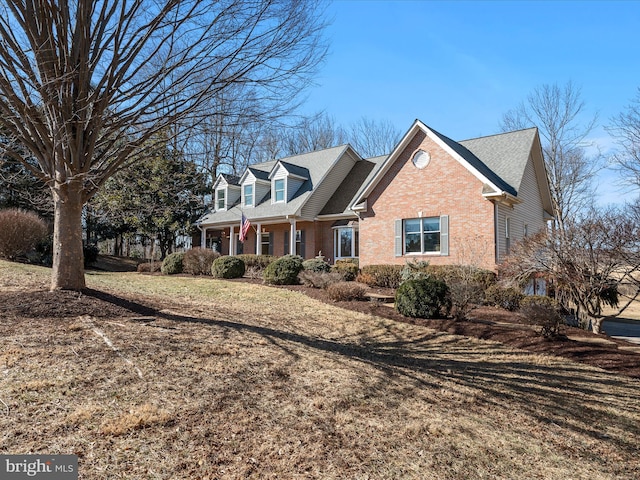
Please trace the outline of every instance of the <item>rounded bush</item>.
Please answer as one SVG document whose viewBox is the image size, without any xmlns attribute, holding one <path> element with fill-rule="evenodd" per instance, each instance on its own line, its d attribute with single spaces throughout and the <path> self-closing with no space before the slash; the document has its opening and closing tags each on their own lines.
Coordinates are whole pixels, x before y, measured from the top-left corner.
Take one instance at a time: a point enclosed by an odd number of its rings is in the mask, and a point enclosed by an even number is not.
<svg viewBox="0 0 640 480">
<path fill-rule="evenodd" d="M 244 261 L 238 257 L 232 256 L 222 256 L 213 261 L 211 269 L 212 275 L 217 278 L 223 278 L 228 279 L 235 278 L 239 278 L 244 275 L 246 268 Z"/>
<path fill-rule="evenodd" d="M 170 275 L 179 274 L 183 272 L 183 267 L 184 253 L 180 252 L 177 252 L 170 254 L 164 259 L 162 263 L 161 272 L 166 275 Z"/>
<path fill-rule="evenodd" d="M 328 263 L 323 260 L 318 258 L 306 260 L 303 263 L 303 269 L 306 271 L 310 271 L 318 273 L 325 273 L 330 271 L 331 267 Z"/>
<path fill-rule="evenodd" d="M 514 311 L 518 309 L 523 298 L 524 294 L 516 288 L 510 287 L 502 287 L 498 285 L 493 285 L 485 291 L 486 302 L 490 305 L 501 307 L 509 311 Z"/>
<path fill-rule="evenodd" d="M 409 280 L 401 284 L 396 292 L 395 301 L 396 310 L 403 315 L 416 318 L 434 318 L 440 315 L 443 311 L 449 310 L 448 291 L 448 287 L 443 281 L 432 278 Z"/>
<path fill-rule="evenodd" d="M 349 259 L 340 259 L 342 260 L 337 260 L 332 268 L 332 271 L 339 273 L 342 277 L 344 281 L 351 281 L 355 280 L 358 274 L 359 270 L 358 261 Z"/>
<path fill-rule="evenodd" d="M 303 261 L 300 256 L 287 255 L 277 259 L 266 267 L 263 274 L 264 283 L 278 285 L 292 285 L 298 283 L 298 274 L 303 270 Z"/>
<path fill-rule="evenodd" d="M 35 213 L 20 209 L 12 208 L 10 209 L 0 210 L 0 256 L 11 260 L 24 255 L 35 249 L 39 242 L 46 238 L 48 231 L 46 223 Z"/>
<path fill-rule="evenodd" d="M 220 255 L 219 253 L 211 249 L 196 247 L 185 252 L 183 263 L 183 272 L 193 275 L 212 275 L 212 264 Z"/>
</svg>

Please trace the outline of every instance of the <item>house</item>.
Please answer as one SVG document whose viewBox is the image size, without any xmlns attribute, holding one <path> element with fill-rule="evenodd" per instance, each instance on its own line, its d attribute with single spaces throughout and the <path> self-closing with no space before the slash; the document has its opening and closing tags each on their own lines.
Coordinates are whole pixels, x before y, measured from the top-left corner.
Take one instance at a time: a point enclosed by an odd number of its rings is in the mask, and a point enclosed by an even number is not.
<svg viewBox="0 0 640 480">
<path fill-rule="evenodd" d="M 198 221 L 202 244 L 226 254 L 251 253 L 281 255 L 290 253 L 312 258 L 321 253 L 330 263 L 343 258 L 359 258 L 360 265 L 403 263 L 410 260 L 426 260 L 433 264 L 450 264 L 469 263 L 492 269 L 506 256 L 512 243 L 545 227 L 554 214 L 538 131 L 534 128 L 456 142 L 416 120 L 390 155 L 364 159 L 350 145 L 345 145 L 250 166 L 240 177 L 221 174 L 216 180 L 213 209 Z M 252 225 L 244 242 L 239 241 L 240 221 L 243 213 Z"/>
</svg>

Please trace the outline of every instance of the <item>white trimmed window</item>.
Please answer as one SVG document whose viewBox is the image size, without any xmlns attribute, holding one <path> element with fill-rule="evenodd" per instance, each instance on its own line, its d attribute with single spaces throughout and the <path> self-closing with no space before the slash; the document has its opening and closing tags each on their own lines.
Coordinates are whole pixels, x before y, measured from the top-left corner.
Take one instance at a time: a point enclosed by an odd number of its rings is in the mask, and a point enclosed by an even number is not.
<svg viewBox="0 0 640 480">
<path fill-rule="evenodd" d="M 248 184 L 244 185 L 243 190 L 244 206 L 249 207 L 255 206 L 254 205 L 254 185 L 252 184 Z"/>
<path fill-rule="evenodd" d="M 226 189 L 219 189 L 217 190 L 216 191 L 216 209 L 218 210 L 222 210 L 226 209 Z"/>
<path fill-rule="evenodd" d="M 395 256 L 425 254 L 431 254 L 448 255 L 448 215 L 437 217 L 417 218 L 401 220 L 397 220 L 395 224 Z"/>
<path fill-rule="evenodd" d="M 274 182 L 274 201 L 277 202 L 284 202 L 285 200 L 285 180 L 283 179 L 276 179 Z"/>
<path fill-rule="evenodd" d="M 359 256 L 359 231 L 357 228 L 349 227 L 341 227 L 337 228 L 334 228 L 334 258 L 351 258 Z"/>
</svg>

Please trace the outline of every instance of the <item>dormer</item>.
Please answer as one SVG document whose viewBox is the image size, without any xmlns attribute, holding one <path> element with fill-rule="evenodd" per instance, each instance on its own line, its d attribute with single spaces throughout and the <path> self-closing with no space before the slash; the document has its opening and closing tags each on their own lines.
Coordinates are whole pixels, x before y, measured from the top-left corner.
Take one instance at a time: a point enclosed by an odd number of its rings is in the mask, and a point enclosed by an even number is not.
<svg viewBox="0 0 640 480">
<path fill-rule="evenodd" d="M 241 204 L 243 208 L 249 208 L 254 207 L 259 204 L 264 197 L 269 193 L 270 183 L 268 176 L 268 172 L 254 168 L 249 167 L 238 181 L 241 188 Z"/>
<path fill-rule="evenodd" d="M 299 189 L 309 178 L 309 171 L 305 168 L 283 161 L 279 161 L 272 170 L 269 176 L 271 183 L 271 203 L 286 203 L 291 200 Z"/>
<path fill-rule="evenodd" d="M 216 180 L 214 187 L 214 207 L 215 211 L 223 211 L 227 210 L 237 202 L 240 197 L 241 191 L 240 187 L 238 184 L 238 177 L 221 173 Z"/>
</svg>

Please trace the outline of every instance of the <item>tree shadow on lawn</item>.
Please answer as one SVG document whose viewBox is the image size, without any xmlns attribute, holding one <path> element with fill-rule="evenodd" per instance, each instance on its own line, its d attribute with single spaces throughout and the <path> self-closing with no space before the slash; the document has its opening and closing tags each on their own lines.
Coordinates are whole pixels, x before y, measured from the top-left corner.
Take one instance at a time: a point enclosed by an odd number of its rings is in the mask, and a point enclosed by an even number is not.
<svg viewBox="0 0 640 480">
<path fill-rule="evenodd" d="M 295 360 L 294 346 L 303 346 L 313 350 L 337 355 L 349 361 L 356 361 L 377 369 L 389 377 L 402 377 L 410 381 L 416 388 L 440 390 L 443 382 L 453 382 L 464 387 L 482 392 L 481 399 L 489 408 L 500 408 L 505 400 L 516 404 L 534 418 L 544 423 L 558 425 L 600 441 L 612 439 L 603 433 L 603 426 L 609 424 L 627 426 L 626 437 L 640 437 L 640 427 L 635 420 L 634 413 L 640 404 L 640 389 L 636 380 L 624 381 L 619 377 L 610 373 L 585 369 L 572 362 L 561 363 L 558 357 L 549 356 L 550 362 L 540 361 L 541 356 L 522 350 L 509 350 L 494 343 L 481 344 L 468 341 L 465 337 L 432 331 L 426 326 L 424 335 L 407 340 L 396 334 L 393 340 L 359 336 L 356 343 L 348 339 L 336 340 L 319 338 L 285 330 L 216 318 L 203 318 L 161 311 L 147 305 L 103 292 L 89 289 L 84 294 L 117 305 L 145 318 L 144 323 L 152 322 L 152 317 L 180 323 L 195 323 L 225 330 L 258 335 L 284 351 Z M 637 454 L 637 444 L 616 438 L 615 445 L 630 454 Z M 382 335 L 392 334 L 388 327 Z M 515 356 L 524 360 L 509 360 Z M 533 362 L 527 362 L 529 356 Z"/>
</svg>

